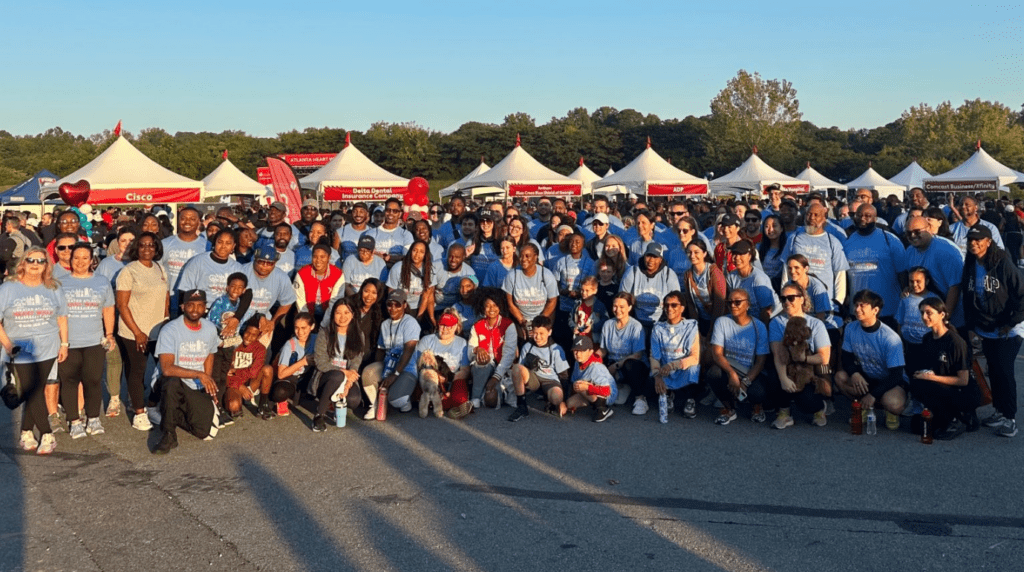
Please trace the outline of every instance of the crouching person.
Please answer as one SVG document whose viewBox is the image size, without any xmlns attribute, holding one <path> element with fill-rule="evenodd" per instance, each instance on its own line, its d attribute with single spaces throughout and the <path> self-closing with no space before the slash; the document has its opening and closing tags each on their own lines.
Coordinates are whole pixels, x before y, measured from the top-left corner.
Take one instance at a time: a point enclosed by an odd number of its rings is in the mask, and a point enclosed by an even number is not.
<svg viewBox="0 0 1024 572">
<path fill-rule="evenodd" d="M 473 360 L 471 368 L 472 378 L 472 397 L 471 402 L 474 409 L 479 409 L 482 404 L 496 408 L 500 407 L 502 395 L 512 386 L 509 374 L 516 356 L 517 333 L 514 322 L 509 318 L 504 297 L 497 291 L 488 288 L 478 303 L 478 312 L 484 317 L 471 326 L 468 341 Z"/>
<path fill-rule="evenodd" d="M 201 439 L 215 437 L 217 430 L 216 420 L 217 413 L 216 402 L 217 386 L 212 376 L 214 356 L 220 341 L 216 326 L 202 317 L 206 311 L 206 295 L 203 290 L 193 289 L 184 292 L 182 299 L 182 315 L 164 326 L 159 335 L 156 346 L 162 376 L 161 380 L 162 396 L 160 404 L 161 414 L 161 428 L 164 434 L 154 450 L 154 454 L 165 454 L 177 446 L 176 429 L 181 428 Z"/>
<path fill-rule="evenodd" d="M 532 391 L 541 390 L 548 401 L 548 412 L 560 417 L 566 413 L 568 407 L 564 402 L 562 382 L 568 378 L 569 366 L 562 348 L 552 341 L 552 319 L 541 314 L 531 321 L 531 332 L 532 340 L 523 346 L 519 364 L 513 366 L 511 370 L 515 394 L 515 398 L 507 401 L 517 409 L 507 419 L 513 423 L 528 415 L 529 411 L 526 404 L 525 394 L 527 390 Z"/>
<path fill-rule="evenodd" d="M 327 430 L 326 415 L 332 403 L 336 403 L 335 415 L 347 415 L 346 407 L 353 410 L 361 406 L 361 389 L 358 382 L 360 377 L 358 371 L 364 355 L 364 339 L 355 316 L 358 310 L 349 299 L 343 298 L 333 303 L 327 328 L 322 329 L 315 342 L 314 360 L 317 371 L 309 385 L 309 393 L 317 398 L 317 407 L 312 426 L 313 432 L 323 432 Z"/>
<path fill-rule="evenodd" d="M 426 336 L 417 344 L 415 360 L 419 374 L 419 381 L 422 392 L 419 407 L 420 418 L 426 418 L 432 405 L 436 417 L 442 417 L 445 411 L 451 411 L 450 417 L 461 418 L 471 410 L 467 382 L 469 374 L 468 344 L 466 340 L 458 336 L 461 325 L 458 315 L 449 309 L 442 314 L 439 320 L 437 333 Z"/>
<path fill-rule="evenodd" d="M 567 401 L 567 407 L 574 409 L 585 406 L 591 407 L 595 409 L 593 421 L 599 423 L 605 421 L 614 414 L 609 404 L 614 403 L 617 397 L 617 387 L 613 378 L 594 351 L 593 341 L 589 337 L 580 336 L 575 338 L 572 349 L 576 361 L 571 378 L 573 394 Z"/>
<path fill-rule="evenodd" d="M 420 338 L 421 328 L 416 319 L 407 312 L 407 296 L 405 290 L 395 289 L 390 292 L 386 300 L 387 319 L 381 324 L 377 342 L 375 361 L 363 370 L 362 380 L 364 392 L 371 405 L 363 418 L 369 420 L 375 418 L 375 404 L 381 395 L 386 395 L 389 404 L 403 412 L 411 411 L 411 395 L 416 387 L 415 365 L 412 358 Z"/>
<path fill-rule="evenodd" d="M 285 416 L 290 414 L 289 403 L 297 394 L 299 385 L 308 381 L 314 370 L 314 354 L 316 338 L 316 334 L 312 333 L 315 324 L 313 315 L 307 312 L 299 312 L 294 319 L 294 336 L 283 347 L 280 353 L 277 369 L 277 379 L 271 384 L 270 395 L 271 401 L 276 404 L 276 415 Z"/>
<path fill-rule="evenodd" d="M 268 365 L 263 365 L 265 361 L 266 349 L 259 340 L 261 334 L 259 316 L 254 316 L 242 326 L 242 343 L 234 349 L 231 366 L 226 375 L 225 408 L 232 418 L 241 417 L 243 402 L 258 396 L 258 412 L 265 421 L 274 415 L 269 405 L 269 395 L 273 381 L 273 368 Z"/>
</svg>

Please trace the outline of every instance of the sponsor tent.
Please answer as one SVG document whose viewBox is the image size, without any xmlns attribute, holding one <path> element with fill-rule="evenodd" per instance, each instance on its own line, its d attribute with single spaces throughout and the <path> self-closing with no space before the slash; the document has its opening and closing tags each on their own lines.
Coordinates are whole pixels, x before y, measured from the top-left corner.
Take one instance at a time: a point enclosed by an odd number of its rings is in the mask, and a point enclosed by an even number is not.
<svg viewBox="0 0 1024 572">
<path fill-rule="evenodd" d="M 577 180 L 581 182 L 581 190 L 583 194 L 591 194 L 593 191 L 592 184 L 596 181 L 602 178 L 584 164 L 584 159 L 581 157 L 579 161 L 579 167 L 568 176 L 569 178 Z"/>
<path fill-rule="evenodd" d="M 906 188 L 904 185 L 900 185 L 886 179 L 873 169 L 869 163 L 869 168 L 857 178 L 847 183 L 848 188 L 853 189 L 860 189 L 862 188 L 877 191 L 882 198 L 894 193 L 902 201 Z"/>
<path fill-rule="evenodd" d="M 806 169 L 797 175 L 795 179 L 805 180 L 809 182 L 812 191 L 824 190 L 826 191 L 830 189 L 846 191 L 848 189 L 847 185 L 835 182 L 829 179 L 813 168 L 808 161 Z"/>
<path fill-rule="evenodd" d="M 331 161 L 311 174 L 298 180 L 302 188 L 316 191 L 323 201 L 383 201 L 391 197 L 403 198 L 408 190 L 409 180 L 390 173 L 370 160 L 350 142 L 350 136 L 347 133 L 345 147 Z"/>
<path fill-rule="evenodd" d="M 458 185 L 463 182 L 489 171 L 490 167 L 481 159 L 480 164 L 463 178 L 449 186 L 444 188 L 439 191 L 439 196 L 443 199 L 451 196 L 458 192 Z M 478 196 L 500 194 L 504 193 L 504 189 L 496 187 L 477 187 L 470 190 L 470 195 L 474 197 Z"/>
<path fill-rule="evenodd" d="M 617 185 L 609 187 L 603 187 L 600 191 L 601 193 L 609 196 L 624 195 L 628 194 L 630 192 L 629 189 L 621 185 Z M 616 173 L 613 168 L 609 168 L 604 177 L 608 177 Z"/>
<path fill-rule="evenodd" d="M 648 139 L 647 148 L 631 162 L 620 170 L 593 183 L 594 191 L 609 187 L 624 187 L 630 192 L 652 196 L 703 195 L 708 194 L 708 180 L 694 176 L 673 166 L 654 151 Z"/>
<path fill-rule="evenodd" d="M 247 176 L 234 165 L 230 160 L 225 157 L 223 162 L 202 181 L 204 185 L 206 197 L 240 196 L 263 197 L 267 191 L 266 187 Z"/>
<path fill-rule="evenodd" d="M 917 187 L 923 188 L 925 179 L 932 175 L 922 168 L 915 160 L 898 174 L 888 179 L 894 184 L 905 186 L 907 190 Z"/>
<path fill-rule="evenodd" d="M 59 178 L 48 170 L 42 170 L 27 180 L 1 193 L 0 194 L 0 203 L 4 206 L 29 205 L 41 205 L 40 192 L 40 188 L 45 185 L 53 185 Z"/>
<path fill-rule="evenodd" d="M 172 172 L 150 159 L 137 149 L 124 136 L 118 136 L 112 145 L 85 166 L 55 182 L 41 187 L 39 197 L 45 199 L 58 196 L 59 186 L 65 183 L 76 183 L 81 180 L 89 181 L 90 189 L 88 204 L 96 205 L 119 204 L 186 203 L 199 202 L 203 195 L 203 183 Z"/>
<path fill-rule="evenodd" d="M 756 147 L 750 157 L 742 164 L 731 172 L 710 182 L 710 190 L 712 195 L 732 195 L 754 193 L 763 194 L 768 186 L 777 184 L 785 190 L 794 191 L 798 193 L 808 193 L 810 189 L 810 182 L 805 179 L 791 177 L 776 170 L 759 158 Z"/>
<path fill-rule="evenodd" d="M 510 197 L 573 196 L 580 196 L 582 183 L 551 170 L 541 164 L 523 149 L 518 136 L 513 150 L 491 169 L 475 177 L 457 183 L 458 190 L 465 190 L 483 187 L 498 187 Z"/>
<path fill-rule="evenodd" d="M 928 192 L 968 192 L 1007 191 L 1006 185 L 1014 183 L 1024 183 L 1024 174 L 1003 165 L 989 155 L 982 147 L 979 140 L 976 152 L 965 162 L 953 169 L 945 173 L 924 179 L 924 190 Z"/>
</svg>

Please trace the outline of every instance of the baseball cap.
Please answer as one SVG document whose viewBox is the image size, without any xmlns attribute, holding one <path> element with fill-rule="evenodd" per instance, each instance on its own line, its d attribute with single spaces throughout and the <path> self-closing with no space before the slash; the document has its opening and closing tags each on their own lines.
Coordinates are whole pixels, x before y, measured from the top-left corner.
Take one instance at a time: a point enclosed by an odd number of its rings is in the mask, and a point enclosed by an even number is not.
<svg viewBox="0 0 1024 572">
<path fill-rule="evenodd" d="M 443 326 L 450 327 L 456 326 L 459 322 L 458 317 L 454 314 L 450 313 L 446 313 L 441 316 L 439 321 L 439 325 Z"/>
<path fill-rule="evenodd" d="M 403 305 L 407 300 L 407 296 L 406 292 L 402 289 L 393 289 L 389 294 L 386 301 L 389 302 L 397 302 Z"/>
<path fill-rule="evenodd" d="M 594 346 L 593 342 L 591 338 L 587 336 L 578 336 L 574 339 L 572 347 L 572 351 L 580 351 L 593 350 Z"/>
<path fill-rule="evenodd" d="M 287 208 L 283 202 L 279 201 L 274 201 L 270 206 L 270 208 L 279 210 L 286 213 L 287 212 Z"/>
<path fill-rule="evenodd" d="M 664 253 L 664 247 L 660 243 L 652 242 L 647 245 L 643 256 L 655 256 L 663 259 Z"/>
<path fill-rule="evenodd" d="M 753 246 L 749 241 L 745 240 L 741 240 L 734 244 L 730 248 L 730 252 L 733 254 L 749 254 L 753 252 Z"/>
<path fill-rule="evenodd" d="M 260 260 L 276 262 L 279 258 L 279 254 L 276 249 L 271 246 L 264 245 L 256 249 L 253 259 L 254 262 Z"/>
<path fill-rule="evenodd" d="M 362 249 L 364 248 L 373 251 L 375 247 L 375 240 L 372 236 L 364 235 L 359 238 L 357 245 L 357 249 Z"/>
<path fill-rule="evenodd" d="M 600 223 L 604 225 L 609 225 L 609 219 L 606 213 L 598 213 L 594 215 L 593 220 L 594 223 Z"/>
<path fill-rule="evenodd" d="M 984 238 L 992 239 L 993 237 L 990 229 L 986 226 L 981 224 L 971 227 L 967 234 L 967 240 L 978 240 Z"/>
<path fill-rule="evenodd" d="M 207 301 L 207 297 L 205 291 L 200 289 L 191 289 L 184 292 L 181 302 L 185 303 L 193 301 L 201 301 L 205 303 Z"/>
<path fill-rule="evenodd" d="M 724 226 L 740 226 L 741 222 L 739 218 L 735 215 L 731 213 L 727 213 L 720 219 L 720 224 Z"/>
<path fill-rule="evenodd" d="M 302 207 L 310 207 L 319 208 L 319 204 L 318 206 L 316 199 L 306 199 L 303 203 Z"/>
</svg>

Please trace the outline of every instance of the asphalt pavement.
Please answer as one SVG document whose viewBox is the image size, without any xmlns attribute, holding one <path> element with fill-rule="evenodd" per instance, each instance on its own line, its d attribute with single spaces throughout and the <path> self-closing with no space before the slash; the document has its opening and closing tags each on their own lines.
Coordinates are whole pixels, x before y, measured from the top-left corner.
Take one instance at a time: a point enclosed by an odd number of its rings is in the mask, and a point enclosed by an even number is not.
<svg viewBox="0 0 1024 572">
<path fill-rule="evenodd" d="M 1013 439 L 999 438 L 986 428 L 953 441 L 922 445 L 905 420 L 897 433 L 881 427 L 877 436 L 851 436 L 846 401 L 839 399 L 839 411 L 820 429 L 798 414 L 796 426 L 780 431 L 750 422 L 748 413 L 724 428 L 712 422 L 718 411 L 703 406 L 692 421 L 674 412 L 666 426 L 657 422 L 656 408 L 641 418 L 620 406 L 609 421 L 596 425 L 585 412 L 560 420 L 543 413 L 535 400 L 529 416 L 516 424 L 505 421 L 511 409 L 478 411 L 461 422 L 392 412 L 383 424 L 349 417 L 346 427 L 314 435 L 306 411 L 264 422 L 250 413 L 207 443 L 179 432 L 180 446 L 165 457 L 150 454 L 160 435 L 133 430 L 125 416 L 104 420 L 106 434 L 74 441 L 60 433 L 57 452 L 46 458 L 17 449 L 19 415 L 0 410 L 0 539 L 0 570 L 737 570 L 1020 570 L 1024 565 L 1024 432 Z M 1018 356 L 1017 376 L 1024 381 L 1024 359 Z"/>
</svg>

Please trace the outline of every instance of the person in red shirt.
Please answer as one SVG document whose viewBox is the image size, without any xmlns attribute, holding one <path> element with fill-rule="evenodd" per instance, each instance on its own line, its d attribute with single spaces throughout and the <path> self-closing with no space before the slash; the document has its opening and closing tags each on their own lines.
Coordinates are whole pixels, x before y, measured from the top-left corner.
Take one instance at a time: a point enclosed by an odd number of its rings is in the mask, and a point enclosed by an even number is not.
<svg viewBox="0 0 1024 572">
<path fill-rule="evenodd" d="M 232 417 L 236 418 L 242 415 L 242 403 L 246 400 L 252 400 L 258 396 L 260 412 L 269 411 L 268 395 L 274 379 L 272 366 L 264 365 L 266 348 L 259 342 L 260 330 L 258 321 L 248 320 L 244 326 L 241 344 L 235 349 L 231 367 L 227 373 L 227 388 L 225 394 L 225 407 Z"/>
</svg>

